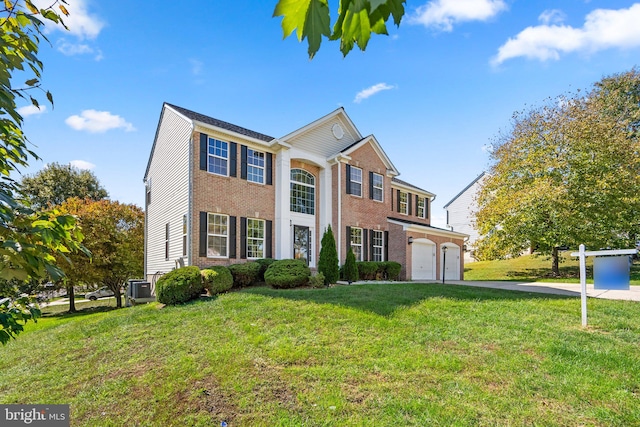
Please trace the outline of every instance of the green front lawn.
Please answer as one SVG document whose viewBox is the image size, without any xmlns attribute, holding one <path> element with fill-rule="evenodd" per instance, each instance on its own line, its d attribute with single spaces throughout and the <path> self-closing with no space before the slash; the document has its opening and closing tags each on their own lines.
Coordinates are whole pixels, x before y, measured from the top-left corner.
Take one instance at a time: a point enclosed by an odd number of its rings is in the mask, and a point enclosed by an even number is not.
<svg viewBox="0 0 640 427">
<path fill-rule="evenodd" d="M 223 420 L 234 426 L 407 426 L 640 425 L 640 345 L 640 303 L 589 299 L 590 328 L 580 328 L 580 299 L 458 286 L 414 284 L 369 284 L 320 289 L 280 290 L 252 288 L 181 306 L 161 308 L 157 303 L 118 310 L 103 308 L 72 316 L 60 314 L 42 319 L 0 351 L 0 403 L 69 403 L 72 426 L 219 426 Z"/>
<path fill-rule="evenodd" d="M 578 258 L 570 256 L 568 251 L 562 254 L 560 266 L 560 277 L 553 277 L 551 270 L 551 260 L 548 256 L 526 255 L 511 259 L 465 263 L 464 280 L 495 281 L 546 281 L 576 283 L 580 282 Z M 635 263 L 631 270 L 631 285 L 640 285 L 640 263 Z M 587 283 L 593 283 L 593 258 L 587 258 Z"/>
</svg>

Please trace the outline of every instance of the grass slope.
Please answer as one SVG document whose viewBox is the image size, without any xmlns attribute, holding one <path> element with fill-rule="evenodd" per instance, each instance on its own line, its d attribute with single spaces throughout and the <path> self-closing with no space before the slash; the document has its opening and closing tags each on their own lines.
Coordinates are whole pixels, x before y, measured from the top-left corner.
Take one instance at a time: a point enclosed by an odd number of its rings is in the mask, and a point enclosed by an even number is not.
<svg viewBox="0 0 640 427">
<path fill-rule="evenodd" d="M 568 252 L 561 255 L 560 272 L 560 277 L 553 277 L 551 270 L 551 259 L 545 256 L 527 255 L 511 259 L 465 263 L 464 280 L 515 281 L 545 281 L 579 283 L 579 263 L 577 257 L 571 257 Z M 640 285 L 640 264 L 636 263 L 631 267 L 631 285 Z M 587 269 L 588 283 L 593 283 L 593 258 L 587 258 Z"/>
<path fill-rule="evenodd" d="M 156 304 L 117 310 L 98 308 L 88 314 L 45 317 L 0 351 L 0 403 L 70 403 L 72 426 L 218 426 L 225 420 L 232 426 L 310 426 L 431 425 L 435 426 L 496 425 L 640 425 L 640 345 L 640 303 L 589 299 L 590 329 L 581 329 L 579 299 L 466 287 L 416 284 L 372 284 L 325 289 L 279 290 L 252 288 L 181 306 L 161 308 Z"/>
</svg>

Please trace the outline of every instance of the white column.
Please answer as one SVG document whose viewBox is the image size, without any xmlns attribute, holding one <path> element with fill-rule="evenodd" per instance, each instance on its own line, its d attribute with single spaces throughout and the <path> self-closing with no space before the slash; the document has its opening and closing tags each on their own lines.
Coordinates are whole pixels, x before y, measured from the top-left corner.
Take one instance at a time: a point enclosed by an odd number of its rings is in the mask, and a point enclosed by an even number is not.
<svg viewBox="0 0 640 427">
<path fill-rule="evenodd" d="M 320 228 L 319 233 L 321 239 L 325 230 L 332 221 L 332 175 L 331 166 L 327 163 L 320 171 L 319 182 L 320 186 L 319 203 L 317 203 Z M 334 236 L 336 231 L 334 230 Z"/>
<path fill-rule="evenodd" d="M 275 191 L 275 259 L 287 259 L 293 257 L 292 249 L 290 201 L 290 151 L 287 149 L 283 149 L 276 154 Z"/>
</svg>

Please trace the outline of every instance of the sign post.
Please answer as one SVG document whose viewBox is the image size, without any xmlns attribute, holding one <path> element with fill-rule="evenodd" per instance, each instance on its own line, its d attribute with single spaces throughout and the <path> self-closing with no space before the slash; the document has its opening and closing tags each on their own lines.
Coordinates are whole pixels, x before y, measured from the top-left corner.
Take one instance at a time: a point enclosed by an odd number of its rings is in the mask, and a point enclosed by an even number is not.
<svg viewBox="0 0 640 427">
<path fill-rule="evenodd" d="M 606 256 L 627 255 L 633 255 L 638 253 L 637 249 L 617 250 L 585 251 L 585 244 L 579 244 L 579 252 L 572 252 L 570 256 L 578 256 L 580 263 L 581 299 L 582 323 L 583 328 L 587 326 L 587 298 L 586 275 L 586 257 L 589 256 L 602 257 Z M 604 285 L 598 289 L 612 289 L 609 287 L 605 287 L 608 285 Z M 626 281 L 628 286 L 629 278 L 627 273 Z M 616 287 L 616 289 L 621 289 L 620 287 Z"/>
</svg>

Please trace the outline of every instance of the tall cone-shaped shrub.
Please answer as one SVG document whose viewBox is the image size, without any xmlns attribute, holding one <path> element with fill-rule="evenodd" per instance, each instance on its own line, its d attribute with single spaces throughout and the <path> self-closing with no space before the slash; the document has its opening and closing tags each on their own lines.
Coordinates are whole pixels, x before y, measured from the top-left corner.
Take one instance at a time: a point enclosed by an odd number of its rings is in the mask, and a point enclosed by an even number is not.
<svg viewBox="0 0 640 427">
<path fill-rule="evenodd" d="M 356 263 L 355 256 L 350 246 L 345 261 L 345 262 L 342 268 L 342 273 L 343 279 L 347 281 L 349 284 L 353 282 L 358 281 L 358 271 Z"/>
<path fill-rule="evenodd" d="M 318 266 L 318 271 L 323 273 L 325 286 L 336 283 L 339 278 L 339 263 L 334 236 L 330 225 L 329 224 L 323 235 L 321 242 L 321 247 Z"/>
</svg>

